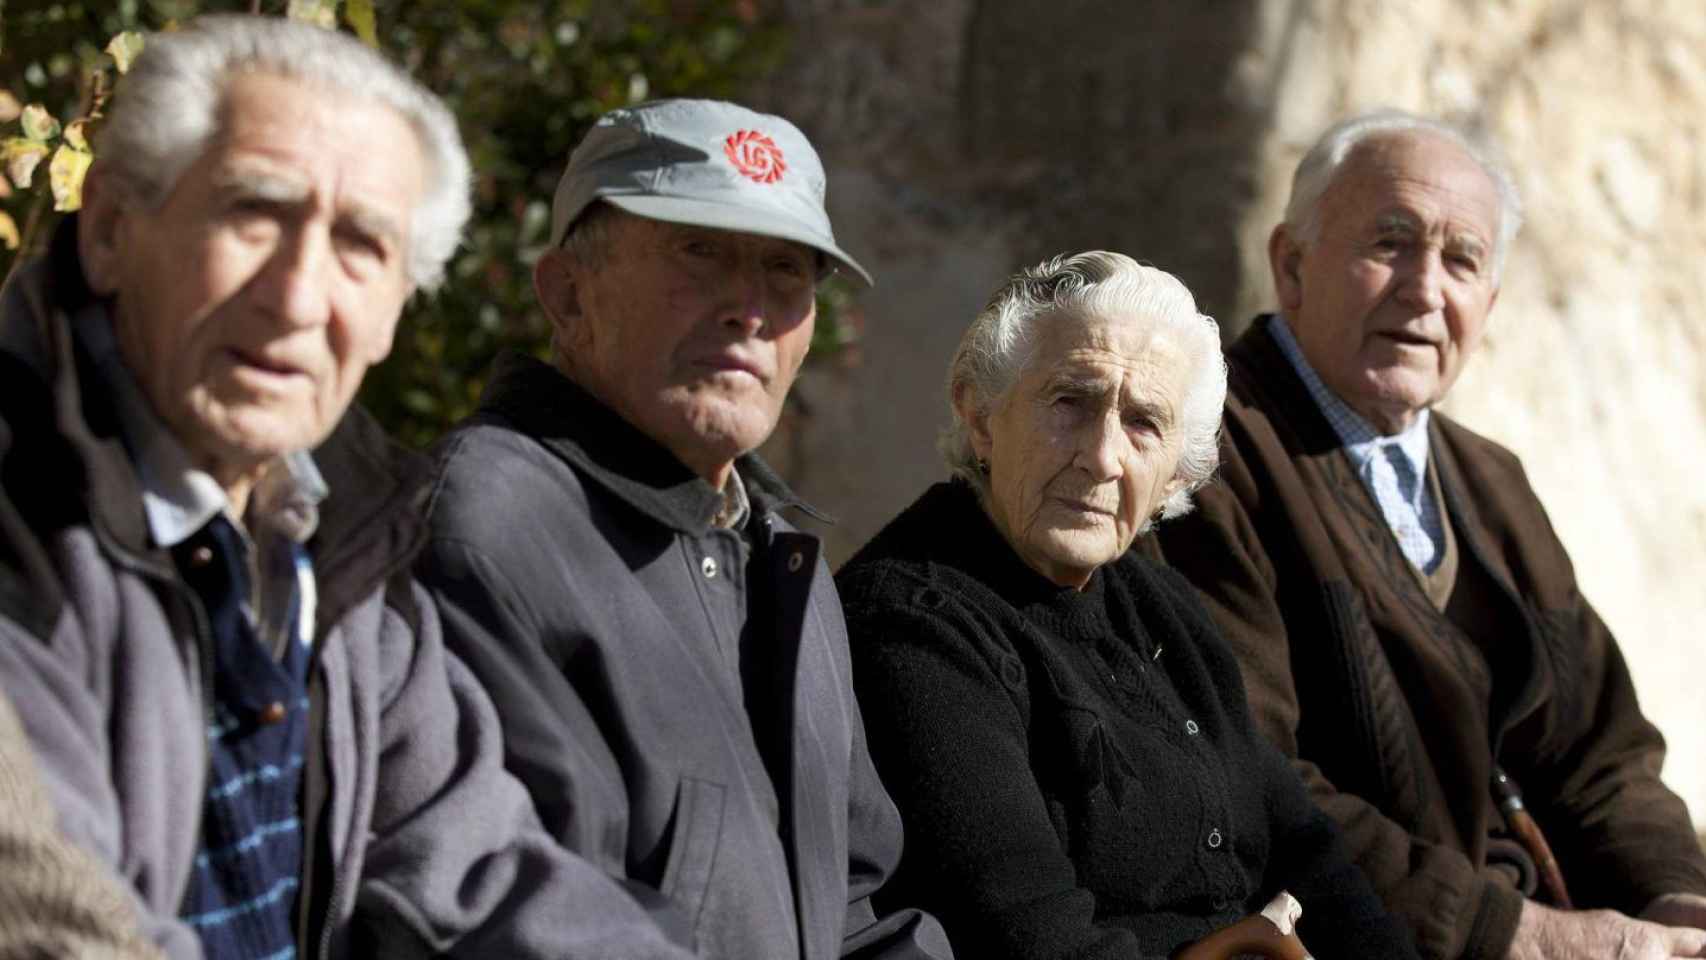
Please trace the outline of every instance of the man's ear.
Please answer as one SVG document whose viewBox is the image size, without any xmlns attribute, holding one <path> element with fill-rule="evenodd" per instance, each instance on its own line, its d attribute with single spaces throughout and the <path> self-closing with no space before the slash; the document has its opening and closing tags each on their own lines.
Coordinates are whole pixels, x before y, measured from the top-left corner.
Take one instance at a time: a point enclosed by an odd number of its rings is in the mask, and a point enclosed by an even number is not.
<svg viewBox="0 0 1706 960">
<path fill-rule="evenodd" d="M 978 404 L 974 402 L 973 393 L 969 385 L 964 382 L 954 384 L 952 396 L 954 406 L 961 419 L 968 426 L 969 438 L 975 455 L 979 460 L 988 461 L 993 444 L 988 422 L 989 416 L 987 410 L 980 409 Z"/>
<path fill-rule="evenodd" d="M 539 257 L 533 269 L 533 283 L 537 299 L 553 327 L 559 328 L 579 318 L 583 312 L 580 302 L 575 258 L 565 249 L 556 246 Z"/>
<path fill-rule="evenodd" d="M 1275 291 L 1282 312 L 1294 312 L 1300 307 L 1302 299 L 1301 261 L 1303 254 L 1303 245 L 1286 224 L 1282 223 L 1274 228 L 1269 237 L 1268 250 Z"/>
<path fill-rule="evenodd" d="M 88 171 L 82 189 L 82 203 L 78 218 L 78 248 L 86 282 L 91 290 L 98 295 L 109 296 L 116 293 L 120 282 L 122 261 L 125 254 L 123 238 L 127 218 L 131 215 L 126 187 L 115 177 L 108 174 L 106 166 L 97 160 Z"/>
</svg>

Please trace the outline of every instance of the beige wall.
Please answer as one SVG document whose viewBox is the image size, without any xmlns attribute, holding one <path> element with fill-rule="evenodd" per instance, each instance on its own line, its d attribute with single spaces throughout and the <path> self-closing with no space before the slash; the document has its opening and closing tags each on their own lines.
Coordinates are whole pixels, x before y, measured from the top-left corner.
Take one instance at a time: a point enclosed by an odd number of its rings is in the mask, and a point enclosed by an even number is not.
<svg viewBox="0 0 1706 960">
<path fill-rule="evenodd" d="M 1692 669 L 1706 653 L 1706 411 L 1706 323 L 1698 316 L 1706 285 L 1706 22 L 1696 0 L 1405 0 L 1281 0 L 1207 3 L 974 0 L 793 0 L 794 60 L 756 98 L 799 121 L 824 148 L 837 233 L 880 279 L 862 301 L 867 333 L 860 366 L 815 372 L 800 386 L 813 413 L 773 446 L 811 497 L 843 521 L 828 534 L 832 557 L 843 559 L 941 472 L 931 445 L 944 416 L 939 377 L 960 330 L 1005 272 L 1053 252 L 1102 246 L 1122 250 L 1180 274 L 1230 332 L 1271 301 L 1262 241 L 1283 204 L 1292 164 L 1322 126 L 1349 111 L 1387 103 L 1487 127 L 1508 150 L 1530 209 L 1485 346 L 1446 405 L 1451 414 L 1518 451 L 1575 560 L 1583 587 L 1621 639 L 1647 710 L 1673 744 L 1665 776 L 1706 823 L 1706 702 Z"/>
</svg>

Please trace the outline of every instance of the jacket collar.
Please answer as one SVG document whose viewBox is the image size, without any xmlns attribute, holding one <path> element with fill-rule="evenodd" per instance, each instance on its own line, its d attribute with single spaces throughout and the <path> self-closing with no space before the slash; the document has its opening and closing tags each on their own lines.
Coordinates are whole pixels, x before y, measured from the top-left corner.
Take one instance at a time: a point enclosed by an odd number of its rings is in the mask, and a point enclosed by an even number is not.
<svg viewBox="0 0 1706 960">
<path fill-rule="evenodd" d="M 1275 314 L 1261 314 L 1227 351 L 1230 379 L 1236 379 L 1240 388 L 1262 399 L 1255 405 L 1266 409 L 1284 411 L 1285 418 L 1295 431 L 1295 437 L 1287 442 L 1299 444 L 1302 453 L 1321 455 L 1339 450 L 1343 446 L 1341 438 L 1310 393 L 1306 385 L 1281 348 L 1272 330 Z"/>
<path fill-rule="evenodd" d="M 56 466 L 30 470 L 40 481 L 22 495 L 60 505 L 52 514 L 67 519 L 82 511 L 106 540 L 136 563 L 170 576 L 169 560 L 151 544 L 138 473 L 121 440 L 121 428 L 113 400 L 91 358 L 72 335 L 70 318 L 96 299 L 84 282 L 76 248 L 76 217 L 70 217 L 56 230 L 48 255 L 15 276 L 0 307 L 0 353 L 9 368 L 24 368 L 31 376 L 31 385 L 8 390 L 4 414 L 14 431 L 32 429 L 27 421 L 52 422 L 59 439 L 37 435 L 31 439 L 50 443 L 40 452 L 61 457 Z M 318 621 L 327 625 L 409 562 L 426 537 L 423 510 L 430 479 L 429 460 L 395 444 L 365 412 L 353 407 L 312 456 L 331 491 L 320 510 L 319 526 L 310 542 L 320 588 Z M 21 443 L 0 456 L 32 457 Z M 70 510 L 67 497 L 80 501 L 80 510 Z M 15 496 L 12 480 L 7 478 L 7 496 Z"/>
<path fill-rule="evenodd" d="M 550 365 L 524 354 L 508 353 L 499 358 L 475 417 L 500 419 L 534 439 L 586 477 L 643 514 L 680 533 L 701 536 L 712 530 L 711 519 L 723 502 L 723 496 L 666 449 Z M 803 502 L 756 454 L 748 453 L 734 461 L 756 515 L 794 507 L 828 523 L 830 519 Z"/>
</svg>

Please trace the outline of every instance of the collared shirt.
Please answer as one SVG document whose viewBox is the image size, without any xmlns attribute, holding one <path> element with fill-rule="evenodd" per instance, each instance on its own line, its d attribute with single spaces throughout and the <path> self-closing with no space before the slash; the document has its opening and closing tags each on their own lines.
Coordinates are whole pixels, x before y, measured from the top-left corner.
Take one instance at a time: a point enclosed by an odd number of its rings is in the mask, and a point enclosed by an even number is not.
<svg viewBox="0 0 1706 960">
<path fill-rule="evenodd" d="M 316 594 L 312 563 L 300 545 L 306 543 L 318 525 L 318 505 L 330 492 L 308 452 L 296 451 L 268 463 L 254 485 L 245 518 L 230 517 L 230 501 L 214 477 L 194 466 L 186 450 L 155 413 L 123 361 L 108 311 L 98 303 L 80 312 L 75 328 L 115 401 L 122 437 L 139 474 L 145 515 L 154 544 L 167 550 L 192 537 L 217 515 L 226 514 L 244 543 L 251 590 L 242 611 L 275 655 L 283 654 L 286 623 L 296 621 L 298 640 L 306 645 L 312 641 Z M 298 616 L 291 618 L 292 601 L 299 603 Z"/>
<path fill-rule="evenodd" d="M 750 502 L 746 489 L 737 469 L 731 468 L 729 476 L 722 492 L 724 501 L 711 520 L 712 525 L 724 529 L 743 530 L 751 513 Z"/>
<path fill-rule="evenodd" d="M 1321 380 L 1303 354 L 1283 315 L 1275 314 L 1268 329 L 1321 412 L 1337 434 L 1358 475 L 1374 497 L 1405 556 L 1421 571 L 1432 572 L 1443 557 L 1444 536 L 1440 511 L 1425 480 L 1429 446 L 1428 431 L 1429 411 L 1423 408 L 1408 427 L 1396 435 L 1383 435 L 1340 399 Z"/>
</svg>

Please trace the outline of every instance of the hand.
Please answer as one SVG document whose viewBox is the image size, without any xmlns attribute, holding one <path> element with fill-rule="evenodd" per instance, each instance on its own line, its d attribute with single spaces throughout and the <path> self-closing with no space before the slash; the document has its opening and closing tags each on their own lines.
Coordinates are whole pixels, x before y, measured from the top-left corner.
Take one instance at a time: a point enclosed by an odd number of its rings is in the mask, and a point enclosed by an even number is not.
<svg viewBox="0 0 1706 960">
<path fill-rule="evenodd" d="M 1672 927 L 1688 927 L 1706 929 L 1706 897 L 1695 894 L 1673 893 L 1656 897 L 1641 913 L 1640 918 Z"/>
<path fill-rule="evenodd" d="M 1674 927 L 1646 920 L 1637 920 L 1613 910 L 1561 911 L 1525 900 L 1507 960 L 1669 960 L 1673 958 L 1706 957 L 1706 931 L 1689 927 Z"/>
</svg>

